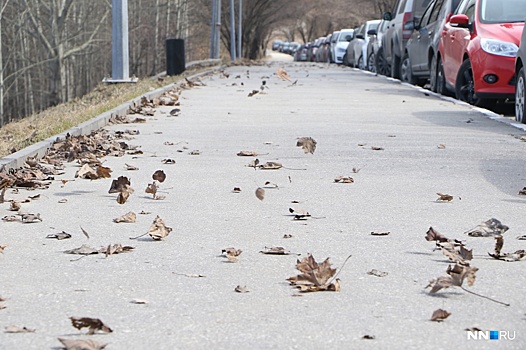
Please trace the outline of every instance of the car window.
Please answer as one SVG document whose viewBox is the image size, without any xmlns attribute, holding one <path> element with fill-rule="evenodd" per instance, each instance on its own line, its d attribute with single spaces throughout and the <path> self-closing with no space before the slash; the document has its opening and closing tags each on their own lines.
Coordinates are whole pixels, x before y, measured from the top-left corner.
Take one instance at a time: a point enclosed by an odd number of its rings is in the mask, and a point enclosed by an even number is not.
<svg viewBox="0 0 526 350">
<path fill-rule="evenodd" d="M 465 10 L 465 14 L 469 19 L 469 23 L 473 22 L 475 15 L 475 0 L 471 1 L 470 2 Z"/>
<path fill-rule="evenodd" d="M 432 12 L 431 11 L 430 19 L 430 23 L 437 21 L 440 13 L 441 8 L 443 7 L 444 1 L 445 0 L 437 0 Z"/>
<path fill-rule="evenodd" d="M 433 8 L 437 6 L 434 6 L 434 3 L 431 3 L 426 9 L 422 16 L 421 20 L 420 21 L 420 27 L 424 27 L 428 25 L 430 21 L 430 18 Z"/>
<path fill-rule="evenodd" d="M 432 0 L 415 0 L 415 2 L 413 5 L 413 12 L 415 16 L 421 16 Z"/>
<path fill-rule="evenodd" d="M 401 0 L 399 4 L 398 10 L 398 14 L 399 14 L 403 13 L 405 9 L 405 5 L 407 0 Z"/>
<path fill-rule="evenodd" d="M 350 32 L 341 32 L 339 37 L 338 41 L 342 42 L 343 41 L 348 41 L 352 39 L 353 37 L 353 32 L 349 31 Z"/>
<path fill-rule="evenodd" d="M 380 23 L 371 23 L 369 26 L 368 31 L 371 30 L 377 30 Z"/>
<path fill-rule="evenodd" d="M 480 6 L 480 17 L 483 22 L 497 23 L 516 22 L 523 22 L 526 17 L 526 1 L 522 0 L 482 0 Z"/>
</svg>

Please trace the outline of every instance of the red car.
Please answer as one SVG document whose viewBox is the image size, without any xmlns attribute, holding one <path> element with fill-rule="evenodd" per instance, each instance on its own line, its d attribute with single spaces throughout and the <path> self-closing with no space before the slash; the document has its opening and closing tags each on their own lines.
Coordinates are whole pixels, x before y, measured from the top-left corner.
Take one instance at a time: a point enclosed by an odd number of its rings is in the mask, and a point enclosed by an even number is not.
<svg viewBox="0 0 526 350">
<path fill-rule="evenodd" d="M 454 14 L 442 29 L 439 50 L 437 77 L 437 90 L 443 94 L 447 90 L 454 92 L 457 98 L 474 105 L 483 106 L 493 105 L 497 100 L 513 99 L 515 92 L 515 61 L 526 16 L 526 0 L 462 0 Z"/>
</svg>

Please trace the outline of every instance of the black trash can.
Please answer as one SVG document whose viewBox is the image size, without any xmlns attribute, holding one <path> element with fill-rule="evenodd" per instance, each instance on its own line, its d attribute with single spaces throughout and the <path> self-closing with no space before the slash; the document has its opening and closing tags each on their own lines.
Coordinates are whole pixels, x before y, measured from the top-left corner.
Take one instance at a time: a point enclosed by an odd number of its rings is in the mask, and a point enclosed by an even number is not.
<svg viewBox="0 0 526 350">
<path fill-rule="evenodd" d="M 185 70 L 185 58 L 184 39 L 166 39 L 166 62 L 167 66 L 166 71 L 168 76 L 172 76 L 182 74 Z"/>
</svg>

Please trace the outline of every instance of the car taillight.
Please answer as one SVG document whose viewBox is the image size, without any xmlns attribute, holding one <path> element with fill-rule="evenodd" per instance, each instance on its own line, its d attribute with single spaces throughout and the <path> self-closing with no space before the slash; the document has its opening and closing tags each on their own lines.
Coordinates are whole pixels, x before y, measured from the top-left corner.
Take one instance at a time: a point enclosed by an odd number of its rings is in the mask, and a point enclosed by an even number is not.
<svg viewBox="0 0 526 350">
<path fill-rule="evenodd" d="M 407 11 L 404 15 L 402 25 L 403 30 L 402 33 L 403 39 L 408 40 L 411 36 L 414 29 L 414 25 L 412 13 Z"/>
</svg>

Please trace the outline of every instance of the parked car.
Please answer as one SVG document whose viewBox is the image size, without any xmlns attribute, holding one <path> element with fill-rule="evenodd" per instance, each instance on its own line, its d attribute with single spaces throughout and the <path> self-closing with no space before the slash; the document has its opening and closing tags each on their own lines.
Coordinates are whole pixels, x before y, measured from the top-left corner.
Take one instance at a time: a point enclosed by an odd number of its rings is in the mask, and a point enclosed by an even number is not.
<svg viewBox="0 0 526 350">
<path fill-rule="evenodd" d="M 515 88 L 515 116 L 517 121 L 522 123 L 526 123 L 526 66 L 525 68 L 526 60 L 526 30 L 523 30 L 522 36 L 519 49 L 516 60 L 515 72 L 515 79 L 516 83 Z"/>
<path fill-rule="evenodd" d="M 526 0 L 462 0 L 454 14 L 444 26 L 439 46 L 438 74 L 444 77 L 441 89 L 446 88 L 454 92 L 457 98 L 474 105 L 483 106 L 489 106 L 500 100 L 513 99 L 515 95 L 515 60 L 518 50 L 526 16 Z"/>
<path fill-rule="evenodd" d="M 347 47 L 349 43 L 352 39 L 354 35 L 354 29 L 342 29 L 338 38 L 338 40 L 335 47 L 335 54 L 334 59 L 335 63 L 340 64 L 342 64 L 344 55 L 346 54 Z"/>
<path fill-rule="evenodd" d="M 380 20 L 371 20 L 365 22 L 363 26 L 361 33 L 363 36 L 361 45 L 357 44 L 356 45 L 357 48 L 361 48 L 361 52 L 356 52 L 355 55 L 359 54 L 358 62 L 357 63 L 357 67 L 361 69 L 368 69 L 368 61 L 369 59 L 367 49 L 368 44 L 371 36 L 370 31 L 377 29 L 380 22 Z"/>
<path fill-rule="evenodd" d="M 304 45 L 300 45 L 300 46 L 296 51 L 294 55 L 294 61 L 301 61 L 299 62 L 307 61 L 307 53 L 308 49 L 307 45 L 303 44 Z"/>
<path fill-rule="evenodd" d="M 358 60 L 360 56 L 361 48 L 363 44 L 364 32 L 363 33 L 364 25 L 362 24 L 361 26 L 354 29 L 354 35 L 352 40 L 350 41 L 343 59 L 343 64 L 347 66 L 354 67 L 358 67 Z"/>
<path fill-rule="evenodd" d="M 431 0 L 397 0 L 394 13 L 390 12 L 384 13 L 384 19 L 391 22 L 382 38 L 382 53 L 387 63 L 391 67 L 390 71 L 392 77 L 399 79 L 401 62 L 405 48 L 407 42 L 413 33 L 415 18 L 421 18 L 424 11 Z"/>
<path fill-rule="evenodd" d="M 280 44 L 284 43 L 283 42 L 282 40 L 274 40 L 272 44 L 272 49 L 273 51 L 277 51 L 279 48 Z"/>
<path fill-rule="evenodd" d="M 336 55 L 335 51 L 336 49 L 336 44 L 337 44 L 340 33 L 340 31 L 336 31 L 332 33 L 329 50 L 329 55 L 330 63 L 335 63 L 335 59 Z"/>
<path fill-rule="evenodd" d="M 415 24 L 415 29 L 407 43 L 401 64 L 401 80 L 413 84 L 424 86 L 432 76 L 431 89 L 436 92 L 436 54 L 441 36 L 441 30 L 458 6 L 461 0 L 432 0 L 424 12 L 421 19 Z"/>
<path fill-rule="evenodd" d="M 330 42 L 330 38 L 326 37 L 325 37 L 320 40 L 318 51 L 317 49 L 316 54 L 315 62 L 328 62 L 328 56 L 329 52 L 328 49 Z"/>
<path fill-rule="evenodd" d="M 385 20 L 381 20 L 381 21 L 376 29 L 372 29 L 366 34 L 370 35 L 369 41 L 367 47 L 367 54 L 368 60 L 367 69 L 373 72 L 383 75 L 390 75 L 390 66 L 386 64 L 381 48 L 382 38 L 390 22 Z"/>
</svg>

